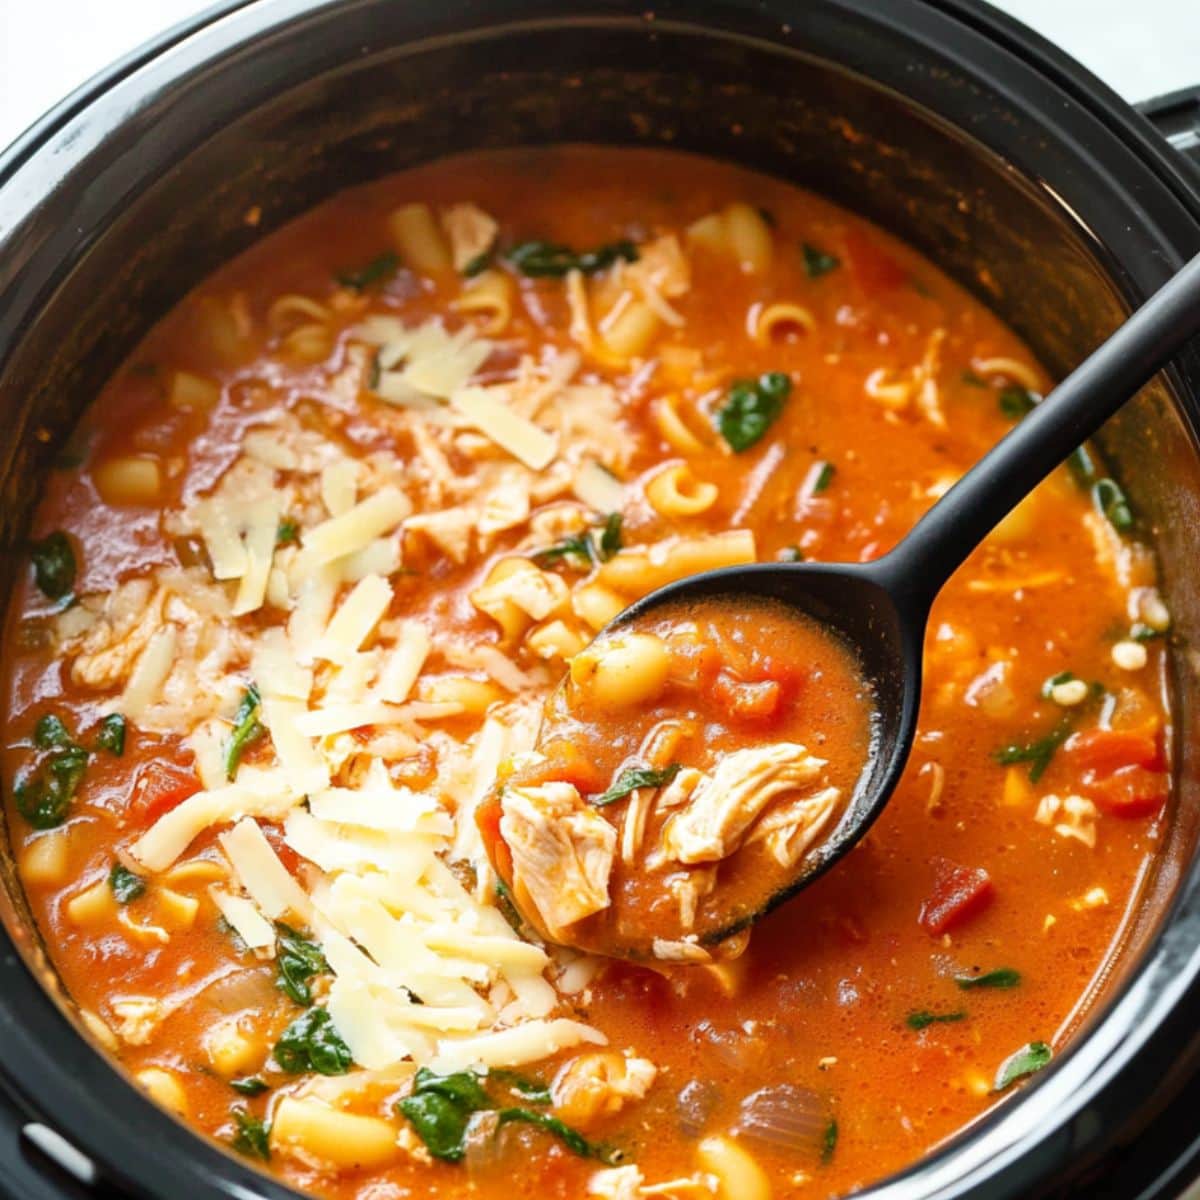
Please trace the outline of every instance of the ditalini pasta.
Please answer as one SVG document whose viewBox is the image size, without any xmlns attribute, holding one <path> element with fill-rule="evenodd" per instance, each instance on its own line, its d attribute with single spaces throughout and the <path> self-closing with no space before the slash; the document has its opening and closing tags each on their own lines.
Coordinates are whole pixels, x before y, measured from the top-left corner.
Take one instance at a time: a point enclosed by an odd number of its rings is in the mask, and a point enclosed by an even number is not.
<svg viewBox="0 0 1200 1200">
<path fill-rule="evenodd" d="M 636 598 L 689 573 L 762 560 L 878 558 L 1037 400 L 1049 381 L 1020 341 L 933 266 L 864 221 L 774 180 L 679 154 L 547 147 L 445 161 L 345 193 L 258 243 L 183 299 L 104 386 L 46 485 L 7 625 L 5 781 L 14 857 L 35 918 L 84 1028 L 155 1101 L 292 1185 L 337 1200 L 413 1195 L 785 1198 L 842 1196 L 914 1161 L 1051 1059 L 1110 969 L 1168 798 L 1163 644 L 1171 624 L 1134 502 L 1084 448 L 971 557 L 937 601 L 925 650 L 926 694 L 910 772 L 862 847 L 788 907 L 714 947 L 695 934 L 737 862 L 786 871 L 837 821 L 869 743 L 859 706 L 830 703 L 829 678 L 850 666 L 748 610 L 592 642 Z M 632 880 L 653 860 L 661 920 L 638 962 L 610 960 L 554 943 L 639 903 Z M 533 755 L 544 701 L 566 676 L 606 713 L 592 731 Z M 663 687 L 696 682 L 704 703 L 657 713 Z M 771 726 L 784 702 L 799 723 Z"/>
</svg>

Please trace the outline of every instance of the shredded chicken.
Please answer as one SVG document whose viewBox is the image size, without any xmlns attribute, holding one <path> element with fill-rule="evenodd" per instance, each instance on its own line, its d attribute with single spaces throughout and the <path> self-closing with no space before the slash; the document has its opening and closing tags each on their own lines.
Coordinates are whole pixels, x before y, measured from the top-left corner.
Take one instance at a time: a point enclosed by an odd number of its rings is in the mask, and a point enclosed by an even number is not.
<svg viewBox="0 0 1200 1200">
<path fill-rule="evenodd" d="M 587 806 L 573 784 L 549 783 L 534 787 L 508 787 L 502 796 L 500 831 L 513 856 L 513 887 L 519 902 L 535 910 L 548 933 L 555 938 L 567 927 L 610 905 L 608 886 L 618 837 L 614 828 L 594 809 Z"/>
<path fill-rule="evenodd" d="M 686 807 L 671 817 L 663 830 L 662 847 L 665 858 L 687 864 L 714 862 L 729 857 L 746 841 L 751 829 L 777 797 L 798 791 L 818 781 L 826 762 L 813 756 L 801 745 L 786 742 L 764 747 L 739 750 L 722 758 L 711 775 L 696 773 Z M 773 856 L 790 866 L 795 852 L 802 852 L 829 817 L 838 798 L 837 788 L 824 788 L 799 798 L 778 813 L 770 814 L 754 832 L 753 838 L 766 837 Z M 672 793 L 683 775 L 682 771 L 667 792 Z M 670 793 L 663 800 L 678 801 Z"/>
</svg>

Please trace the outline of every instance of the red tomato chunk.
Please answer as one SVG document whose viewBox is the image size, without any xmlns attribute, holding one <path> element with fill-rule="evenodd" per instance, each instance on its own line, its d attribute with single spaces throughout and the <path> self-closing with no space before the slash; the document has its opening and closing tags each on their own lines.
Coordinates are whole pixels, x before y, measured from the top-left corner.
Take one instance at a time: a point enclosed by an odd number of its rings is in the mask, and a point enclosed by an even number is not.
<svg viewBox="0 0 1200 1200">
<path fill-rule="evenodd" d="M 994 898 L 994 887 L 986 869 L 960 866 L 941 857 L 933 860 L 935 870 L 935 882 L 931 895 L 922 905 L 918 919 L 920 925 L 932 935 L 938 936 L 976 916 L 990 905 Z"/>
</svg>

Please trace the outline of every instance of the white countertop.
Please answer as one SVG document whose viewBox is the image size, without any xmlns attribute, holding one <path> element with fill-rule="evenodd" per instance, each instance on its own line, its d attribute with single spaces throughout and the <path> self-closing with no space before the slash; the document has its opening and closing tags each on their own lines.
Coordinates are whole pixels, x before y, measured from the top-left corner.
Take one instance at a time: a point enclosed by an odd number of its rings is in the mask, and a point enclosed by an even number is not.
<svg viewBox="0 0 1200 1200">
<path fill-rule="evenodd" d="M 209 5 L 203 0 L 0 0 L 0 148 L 8 143 L 55 102 L 100 69 L 160 31 Z M 998 0 L 998 6 L 1028 23 L 1081 60 L 1131 102 L 1200 82 L 1200 7 L 1195 0 L 1037 0 Z"/>
</svg>

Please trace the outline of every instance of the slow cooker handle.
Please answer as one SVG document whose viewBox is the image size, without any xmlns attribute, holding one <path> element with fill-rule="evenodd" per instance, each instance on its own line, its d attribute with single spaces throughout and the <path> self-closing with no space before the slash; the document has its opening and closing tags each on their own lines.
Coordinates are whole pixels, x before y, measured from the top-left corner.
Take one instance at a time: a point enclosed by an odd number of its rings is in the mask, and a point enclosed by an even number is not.
<svg viewBox="0 0 1200 1200">
<path fill-rule="evenodd" d="M 91 1161 L 49 1128 L 31 1121 L 17 1100 L 0 1088 L 0 1200 L 118 1200 L 118 1194 L 100 1180 Z"/>
<path fill-rule="evenodd" d="M 1141 102 L 1135 106 L 1155 127 L 1171 146 L 1200 167 L 1200 85 Z"/>
</svg>

